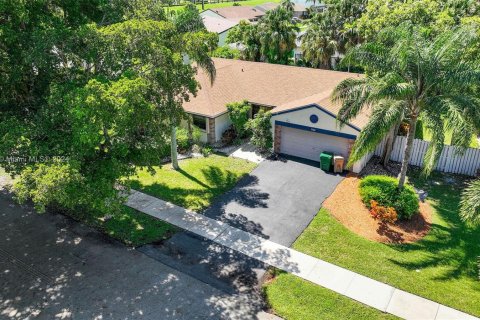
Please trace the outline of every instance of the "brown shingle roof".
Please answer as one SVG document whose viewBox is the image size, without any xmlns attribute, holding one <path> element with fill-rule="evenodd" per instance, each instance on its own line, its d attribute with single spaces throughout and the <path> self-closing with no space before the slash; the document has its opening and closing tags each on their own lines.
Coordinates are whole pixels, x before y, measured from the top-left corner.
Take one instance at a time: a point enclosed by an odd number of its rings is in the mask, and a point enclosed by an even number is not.
<svg viewBox="0 0 480 320">
<path fill-rule="evenodd" d="M 203 71 L 199 70 L 197 77 L 201 87 L 197 95 L 184 104 L 184 108 L 187 112 L 199 114 L 209 117 L 215 117 L 226 112 L 226 104 L 231 102 L 240 101 L 245 99 L 252 103 L 273 106 L 273 113 L 289 110 L 312 104 L 316 104 L 336 115 L 340 106 L 331 102 L 330 96 L 335 86 L 344 79 L 362 76 L 358 74 L 317 69 L 245 61 L 214 58 L 215 65 L 217 70 L 215 82 L 211 84 L 209 79 Z M 368 111 L 365 111 L 350 123 L 357 127 L 361 128 L 368 122 Z"/>
<path fill-rule="evenodd" d="M 232 6 L 228 7 L 224 7 L 220 8 L 208 9 L 222 16 L 227 19 L 235 22 L 239 22 L 241 20 L 249 20 L 256 19 L 266 14 L 265 13 L 250 6 Z"/>
</svg>

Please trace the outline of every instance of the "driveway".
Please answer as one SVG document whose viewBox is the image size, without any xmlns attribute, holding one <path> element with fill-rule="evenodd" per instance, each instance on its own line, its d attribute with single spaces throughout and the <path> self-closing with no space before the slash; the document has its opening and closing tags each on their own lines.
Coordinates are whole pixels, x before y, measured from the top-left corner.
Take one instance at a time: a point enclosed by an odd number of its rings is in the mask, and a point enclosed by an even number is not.
<svg viewBox="0 0 480 320">
<path fill-rule="evenodd" d="M 9 195 L 1 192 L 0 188 L 0 319 L 9 319 L 201 319 L 274 319 L 269 315 L 262 313 L 263 301 L 250 290 L 225 290 L 225 281 L 216 286 L 195 276 L 196 270 L 185 273 L 182 263 L 167 265 L 137 250 L 131 249 L 92 229 L 63 216 L 49 213 L 38 215 L 30 207 L 15 205 Z"/>
<path fill-rule="evenodd" d="M 323 202 L 334 190 L 343 177 L 337 174 L 330 174 L 320 170 L 317 163 L 291 158 L 277 160 L 266 160 L 260 163 L 257 168 L 239 182 L 236 187 L 218 198 L 213 205 L 203 212 L 206 216 L 227 222 L 231 225 L 249 232 L 269 239 L 286 246 L 290 246 L 308 225 L 319 210 Z"/>
</svg>

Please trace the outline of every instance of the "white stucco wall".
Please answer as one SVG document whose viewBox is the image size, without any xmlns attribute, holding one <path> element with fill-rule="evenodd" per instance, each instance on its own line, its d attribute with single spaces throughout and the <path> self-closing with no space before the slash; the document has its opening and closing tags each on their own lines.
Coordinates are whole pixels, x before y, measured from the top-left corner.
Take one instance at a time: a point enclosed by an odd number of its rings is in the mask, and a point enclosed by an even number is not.
<svg viewBox="0 0 480 320">
<path fill-rule="evenodd" d="M 358 136 L 359 132 L 347 125 L 340 129 L 338 126 L 335 118 L 321 110 L 313 106 L 312 107 L 300 109 L 298 110 L 280 114 L 276 115 L 276 114 L 273 115 L 271 120 L 272 124 L 272 132 L 274 132 L 275 121 L 280 121 L 316 128 L 338 132 L 344 133 L 352 135 Z M 319 119 L 317 123 L 312 123 L 310 120 L 310 116 L 314 114 L 317 115 L 318 119 Z"/>
<path fill-rule="evenodd" d="M 215 135 L 216 141 L 220 141 L 223 133 L 232 123 L 227 112 L 214 119 L 216 120 L 215 121 Z"/>
<path fill-rule="evenodd" d="M 357 130 L 347 125 L 341 128 L 339 128 L 335 118 L 321 110 L 313 106 L 311 107 L 305 108 L 298 110 L 272 116 L 271 122 L 272 126 L 272 134 L 275 135 L 275 121 L 280 121 L 304 126 L 322 129 L 337 132 L 353 135 L 358 137 L 359 133 Z M 372 156 L 372 154 L 368 154 L 359 161 L 352 167 L 351 171 L 358 173 L 363 169 Z M 314 114 L 319 118 L 318 123 L 312 123 L 310 120 L 310 116 Z"/>
</svg>

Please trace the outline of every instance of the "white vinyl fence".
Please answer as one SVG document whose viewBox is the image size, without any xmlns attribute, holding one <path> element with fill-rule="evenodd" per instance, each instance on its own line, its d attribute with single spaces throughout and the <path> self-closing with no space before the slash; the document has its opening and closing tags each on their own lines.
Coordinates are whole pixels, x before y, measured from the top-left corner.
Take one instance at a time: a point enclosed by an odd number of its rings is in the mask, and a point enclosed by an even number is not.
<svg viewBox="0 0 480 320">
<path fill-rule="evenodd" d="M 445 145 L 435 169 L 442 172 L 463 174 L 472 176 L 476 176 L 478 171 L 480 168 L 480 149 L 470 148 L 466 149 L 465 152 L 459 154 L 456 147 Z M 412 165 L 422 167 L 425 154 L 429 145 L 429 142 L 423 140 L 415 139 L 412 150 L 412 154 L 409 163 Z M 398 136 L 394 144 L 390 160 L 397 162 L 401 162 L 403 158 L 403 155 L 406 142 L 406 137 L 402 136 Z M 375 155 L 382 156 L 385 145 L 385 142 L 383 142 L 375 149 Z"/>
</svg>

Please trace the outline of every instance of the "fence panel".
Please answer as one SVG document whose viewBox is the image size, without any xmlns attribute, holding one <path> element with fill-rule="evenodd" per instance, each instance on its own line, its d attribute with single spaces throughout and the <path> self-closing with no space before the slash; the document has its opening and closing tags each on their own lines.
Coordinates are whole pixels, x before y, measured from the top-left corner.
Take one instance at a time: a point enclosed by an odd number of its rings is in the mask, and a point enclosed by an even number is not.
<svg viewBox="0 0 480 320">
<path fill-rule="evenodd" d="M 445 145 L 435 169 L 442 172 L 463 174 L 472 176 L 476 176 L 479 169 L 480 171 L 480 149 L 469 148 L 462 153 L 459 153 L 457 147 Z M 418 139 L 415 139 L 413 144 L 411 156 L 409 163 L 419 167 L 423 166 L 423 160 L 430 142 Z M 390 160 L 397 162 L 401 162 L 403 158 L 403 155 L 406 143 L 406 137 L 402 136 L 398 136 L 392 149 Z M 382 141 L 377 147 L 374 154 L 378 156 L 382 156 L 385 146 L 385 141 Z"/>
</svg>

